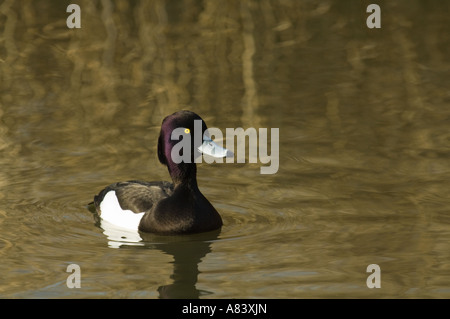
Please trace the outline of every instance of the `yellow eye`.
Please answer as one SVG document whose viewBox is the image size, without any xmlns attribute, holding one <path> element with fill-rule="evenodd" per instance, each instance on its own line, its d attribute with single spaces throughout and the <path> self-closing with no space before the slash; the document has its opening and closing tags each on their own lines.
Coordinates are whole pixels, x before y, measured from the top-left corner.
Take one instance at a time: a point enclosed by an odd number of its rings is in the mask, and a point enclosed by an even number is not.
<svg viewBox="0 0 450 319">
<path fill-rule="evenodd" d="M 190 132 L 190 129 L 187 128 L 183 131 L 187 134 L 191 133 Z"/>
</svg>

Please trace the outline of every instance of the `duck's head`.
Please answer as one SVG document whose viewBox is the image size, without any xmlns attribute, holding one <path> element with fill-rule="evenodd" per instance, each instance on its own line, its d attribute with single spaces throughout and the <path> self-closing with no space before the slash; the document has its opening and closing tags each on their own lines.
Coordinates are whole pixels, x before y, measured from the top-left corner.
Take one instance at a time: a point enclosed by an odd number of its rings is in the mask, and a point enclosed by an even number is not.
<svg viewBox="0 0 450 319">
<path fill-rule="evenodd" d="M 195 159 L 199 157 L 203 153 L 215 157 L 225 157 L 232 152 L 221 147 L 212 141 L 207 130 L 207 126 L 200 116 L 193 112 L 184 110 L 176 112 L 164 118 L 162 122 L 160 134 L 158 141 L 158 158 L 161 163 L 168 166 L 169 172 L 172 178 L 175 183 L 180 182 L 187 178 L 195 178 L 196 168 Z"/>
</svg>

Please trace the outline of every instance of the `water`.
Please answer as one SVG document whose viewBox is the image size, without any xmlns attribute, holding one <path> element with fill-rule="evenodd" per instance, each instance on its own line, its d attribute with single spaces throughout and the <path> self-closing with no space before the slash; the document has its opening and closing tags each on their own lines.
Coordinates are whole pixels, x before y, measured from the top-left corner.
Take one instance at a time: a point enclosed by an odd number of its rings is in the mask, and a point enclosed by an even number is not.
<svg viewBox="0 0 450 319">
<path fill-rule="evenodd" d="M 66 27 L 68 1 L 3 1 L 0 13 L 0 297 L 5 298 L 338 298 L 450 298 L 450 170 L 449 43 L 448 4 L 435 1 L 378 2 L 382 11 L 382 29 L 372 30 L 365 26 L 367 2 L 342 3 L 335 1 L 255 1 L 201 2 L 185 0 L 172 5 L 159 1 L 80 1 L 82 28 L 70 30 Z M 203 192 L 221 214 L 225 223 L 220 232 L 183 236 L 161 236 L 118 233 L 97 222 L 87 206 L 97 192 L 112 182 L 131 179 L 168 180 L 167 170 L 157 161 L 156 144 L 162 117 L 181 109 L 190 109 L 200 114 L 211 128 L 279 128 L 280 165 L 276 175 L 260 175 L 261 163 L 199 164 L 198 183 Z M 366 267 L 377 263 L 381 270 L 381 289 L 368 289 Z M 81 288 L 67 288 L 68 265 L 77 263 L 81 270 Z"/>
</svg>

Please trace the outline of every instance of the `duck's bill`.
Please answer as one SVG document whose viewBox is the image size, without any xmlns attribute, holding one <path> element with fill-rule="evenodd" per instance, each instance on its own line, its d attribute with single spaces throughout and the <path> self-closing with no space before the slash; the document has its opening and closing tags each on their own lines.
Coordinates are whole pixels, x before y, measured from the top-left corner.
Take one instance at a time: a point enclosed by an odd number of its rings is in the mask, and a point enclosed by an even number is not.
<svg viewBox="0 0 450 319">
<path fill-rule="evenodd" d="M 209 139 L 205 139 L 200 147 L 198 147 L 198 151 L 204 154 L 206 154 L 213 157 L 219 158 L 228 157 L 232 157 L 233 153 L 225 148 L 222 147 L 217 144 L 213 141 Z"/>
</svg>

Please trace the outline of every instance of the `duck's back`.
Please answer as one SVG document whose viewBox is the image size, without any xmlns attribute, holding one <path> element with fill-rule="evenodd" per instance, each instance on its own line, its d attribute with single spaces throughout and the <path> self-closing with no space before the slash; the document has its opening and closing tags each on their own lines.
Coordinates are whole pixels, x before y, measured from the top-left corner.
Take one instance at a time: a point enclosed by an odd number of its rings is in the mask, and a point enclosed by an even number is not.
<svg viewBox="0 0 450 319">
<path fill-rule="evenodd" d="M 136 220 L 130 223 L 133 225 L 126 228 L 135 228 L 134 224 L 137 223 L 137 226 L 144 213 L 150 211 L 154 205 L 161 200 L 170 196 L 173 192 L 173 184 L 165 181 L 157 182 L 129 181 L 115 183 L 110 185 L 101 191 L 98 195 L 94 197 L 94 204 L 97 212 L 102 218 L 120 226 L 126 226 L 127 221 Z M 125 222 L 122 223 L 122 217 Z"/>
</svg>

